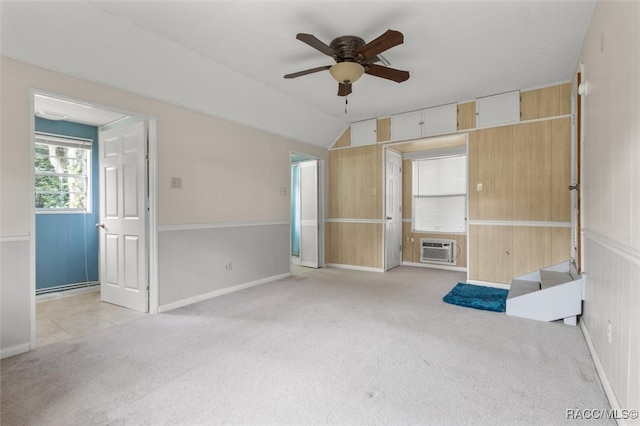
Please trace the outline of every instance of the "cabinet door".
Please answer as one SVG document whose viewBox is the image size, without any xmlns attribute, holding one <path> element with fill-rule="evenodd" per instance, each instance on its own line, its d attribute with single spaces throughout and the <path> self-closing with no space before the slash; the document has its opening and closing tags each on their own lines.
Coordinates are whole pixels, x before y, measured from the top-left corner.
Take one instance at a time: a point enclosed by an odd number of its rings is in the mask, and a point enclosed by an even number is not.
<svg viewBox="0 0 640 426">
<path fill-rule="evenodd" d="M 416 139 L 422 137 L 422 111 L 414 111 L 401 114 L 391 115 L 391 139 L 393 140 Z"/>
<path fill-rule="evenodd" d="M 422 135 L 423 137 L 435 135 L 455 133 L 457 132 L 457 105 L 456 103 L 430 108 L 423 110 L 423 128 Z"/>
<path fill-rule="evenodd" d="M 372 119 L 363 121 L 352 123 L 351 128 L 351 146 L 356 146 L 373 145 L 377 143 L 376 131 L 377 119 Z"/>
<path fill-rule="evenodd" d="M 502 125 L 517 123 L 520 121 L 520 91 L 514 91 L 501 94 L 476 99 L 477 128 L 483 128 L 494 127 Z"/>
</svg>

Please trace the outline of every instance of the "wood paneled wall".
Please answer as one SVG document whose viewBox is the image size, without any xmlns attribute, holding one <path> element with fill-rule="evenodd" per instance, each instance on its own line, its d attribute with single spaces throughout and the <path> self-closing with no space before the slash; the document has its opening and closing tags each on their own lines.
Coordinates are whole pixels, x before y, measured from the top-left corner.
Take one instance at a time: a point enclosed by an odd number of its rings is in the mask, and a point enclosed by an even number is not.
<svg viewBox="0 0 640 426">
<path fill-rule="evenodd" d="M 571 159 L 570 148 L 571 126 L 569 116 L 546 120 L 475 131 L 469 133 L 469 221 L 507 222 L 501 225 L 470 225 L 469 230 L 469 279 L 510 284 L 513 277 L 566 260 L 570 257 L 570 228 L 565 226 L 570 220 L 570 195 L 569 191 Z M 558 227 L 538 226 L 532 222 L 558 222 Z M 510 226 L 508 222 L 524 223 L 528 226 Z"/>
<path fill-rule="evenodd" d="M 565 83 L 565 84 L 553 86 L 527 91 L 522 91 L 520 95 L 521 100 L 520 105 L 522 121 L 534 119 L 553 117 L 563 115 L 571 114 L 571 83 Z"/>
<path fill-rule="evenodd" d="M 391 137 L 391 121 L 390 116 L 386 118 L 382 118 L 377 120 L 376 133 L 378 143 L 382 143 L 385 142 L 390 141 Z"/>
<path fill-rule="evenodd" d="M 368 219 L 382 219 L 382 147 L 378 145 L 371 145 L 367 146 L 357 147 L 329 151 L 329 218 Z"/>
<path fill-rule="evenodd" d="M 382 152 L 383 148 L 380 144 L 329 151 L 329 200 L 328 204 L 329 218 L 326 228 L 326 250 L 325 257 L 327 263 L 383 269 L 382 246 Z M 380 223 L 369 223 L 373 220 Z"/>
<path fill-rule="evenodd" d="M 458 104 L 457 119 L 457 128 L 460 132 L 460 130 L 472 129 L 476 127 L 476 102 L 469 102 L 467 103 Z"/>
<path fill-rule="evenodd" d="M 509 284 L 513 277 L 527 273 L 568 259 L 570 252 L 570 228 L 562 227 L 557 227 L 470 225 L 468 237 L 469 249 L 469 266 L 468 273 L 470 279 Z"/>
<path fill-rule="evenodd" d="M 419 241 L 421 237 L 454 239 L 462 250 L 469 255 L 469 278 L 473 280 L 508 283 L 515 276 L 568 259 L 570 251 L 570 195 L 568 189 L 570 182 L 570 151 L 571 123 L 568 115 L 571 111 L 571 83 L 521 92 L 521 124 L 476 130 L 475 102 L 458 103 L 458 131 L 469 131 L 469 218 L 470 222 L 468 239 L 463 235 L 425 234 L 411 233 L 411 222 L 403 222 L 403 261 L 419 262 Z M 390 139 L 391 124 L 389 117 L 377 120 L 377 145 L 350 148 L 350 130 L 346 130 L 329 153 L 329 223 L 327 227 L 327 263 L 383 268 L 382 181 L 382 144 Z M 403 219 L 412 219 L 411 196 L 412 169 L 410 159 L 403 162 Z M 467 256 L 461 253 L 456 266 L 467 266 Z M 331 219 L 350 219 L 345 221 Z"/>
<path fill-rule="evenodd" d="M 358 223 L 328 222 L 326 228 L 326 262 L 332 264 L 350 265 L 371 268 L 375 268 L 379 269 L 383 267 L 382 254 L 382 224 L 370 223 Z"/>
<path fill-rule="evenodd" d="M 469 215 L 471 220 L 559 221 L 564 223 L 570 221 L 570 198 L 568 188 L 571 180 L 570 169 L 571 154 L 570 149 L 570 117 L 474 131 L 469 133 Z"/>
</svg>

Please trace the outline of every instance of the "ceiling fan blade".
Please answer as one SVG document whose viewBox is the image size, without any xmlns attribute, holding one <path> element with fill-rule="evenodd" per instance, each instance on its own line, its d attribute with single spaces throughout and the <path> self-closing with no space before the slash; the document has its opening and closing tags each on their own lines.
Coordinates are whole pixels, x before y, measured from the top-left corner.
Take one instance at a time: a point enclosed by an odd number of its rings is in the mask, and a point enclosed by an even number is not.
<svg viewBox="0 0 640 426">
<path fill-rule="evenodd" d="M 395 69 L 374 64 L 370 64 L 365 66 L 365 73 L 375 76 L 391 80 L 399 83 L 405 81 L 409 79 L 410 75 L 408 71 L 399 70 Z"/>
<path fill-rule="evenodd" d="M 284 76 L 285 79 L 289 79 L 298 77 L 317 72 L 327 70 L 331 68 L 331 65 L 326 65 L 328 66 L 323 66 L 305 70 L 294 73 L 288 74 Z"/>
<path fill-rule="evenodd" d="M 364 59 L 368 59 L 381 53 L 395 46 L 403 43 L 403 35 L 401 32 L 393 30 L 387 30 L 385 33 L 360 48 L 357 53 L 363 56 Z"/>
<path fill-rule="evenodd" d="M 336 53 L 332 48 L 311 34 L 300 33 L 295 37 L 299 40 L 305 43 L 328 56 L 332 56 L 333 57 Z"/>
<path fill-rule="evenodd" d="M 339 96 L 345 96 L 349 95 L 352 91 L 352 85 L 350 84 L 339 83 L 338 97 Z"/>
</svg>

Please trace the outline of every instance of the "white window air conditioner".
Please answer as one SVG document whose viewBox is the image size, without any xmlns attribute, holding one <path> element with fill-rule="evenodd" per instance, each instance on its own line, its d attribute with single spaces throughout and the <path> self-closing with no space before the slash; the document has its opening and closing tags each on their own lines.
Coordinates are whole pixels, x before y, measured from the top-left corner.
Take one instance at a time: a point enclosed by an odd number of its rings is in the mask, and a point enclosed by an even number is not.
<svg viewBox="0 0 640 426">
<path fill-rule="evenodd" d="M 450 264 L 455 264 L 456 260 L 454 255 L 455 241 L 451 240 L 431 239 L 421 238 L 420 243 L 421 244 L 420 251 L 420 262 L 425 262 L 427 263 L 434 262 Z"/>
</svg>

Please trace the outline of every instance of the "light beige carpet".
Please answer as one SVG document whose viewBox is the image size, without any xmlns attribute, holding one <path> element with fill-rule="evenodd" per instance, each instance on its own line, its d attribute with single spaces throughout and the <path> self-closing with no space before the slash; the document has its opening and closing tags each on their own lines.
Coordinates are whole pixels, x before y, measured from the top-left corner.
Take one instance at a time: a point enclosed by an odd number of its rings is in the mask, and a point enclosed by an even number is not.
<svg viewBox="0 0 640 426">
<path fill-rule="evenodd" d="M 463 273 L 402 266 L 384 274 L 326 268 L 305 273 L 165 313 L 150 315 L 82 337 L 56 343 L 1 362 L 1 425 L 24 425 L 295 424 L 367 425 L 484 424 L 533 425 L 577 423 L 566 419 L 566 409 L 603 409 L 609 407 L 579 327 L 533 321 L 446 304 L 441 299 L 458 282 L 465 281 Z"/>
</svg>

